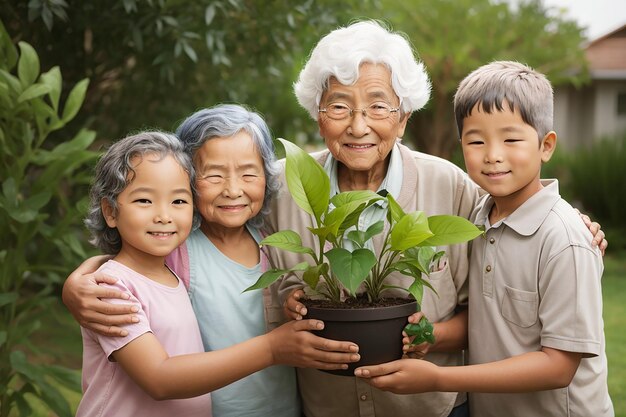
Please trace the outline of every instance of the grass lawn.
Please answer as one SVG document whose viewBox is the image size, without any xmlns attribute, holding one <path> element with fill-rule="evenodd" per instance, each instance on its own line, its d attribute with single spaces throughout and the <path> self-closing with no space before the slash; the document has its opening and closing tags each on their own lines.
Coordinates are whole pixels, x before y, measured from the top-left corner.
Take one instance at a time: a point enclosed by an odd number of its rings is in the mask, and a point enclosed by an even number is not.
<svg viewBox="0 0 626 417">
<path fill-rule="evenodd" d="M 605 272 L 603 278 L 604 311 L 605 329 L 609 367 L 609 388 L 615 409 L 616 417 L 626 417 L 626 333 L 624 329 L 626 325 L 626 253 L 607 255 L 605 259 Z M 48 316 L 49 323 L 45 323 L 37 339 L 38 344 L 49 344 L 50 355 L 41 359 L 47 363 L 54 363 L 66 366 L 73 369 L 80 369 L 81 363 L 81 340 L 79 328 L 68 313 L 59 303 Z M 35 409 L 34 417 L 49 417 L 53 415 L 46 409 L 45 405 L 38 402 L 35 398 L 31 398 L 31 403 Z M 80 399 L 80 394 L 65 390 L 66 396 L 74 411 Z"/>
<path fill-rule="evenodd" d="M 607 256 L 605 260 L 605 271 L 603 277 L 604 319 L 605 325 L 606 345 L 609 367 L 608 383 L 611 396 L 615 409 L 616 417 L 626 417 L 626 333 L 624 329 L 626 325 L 626 253 Z"/>
</svg>

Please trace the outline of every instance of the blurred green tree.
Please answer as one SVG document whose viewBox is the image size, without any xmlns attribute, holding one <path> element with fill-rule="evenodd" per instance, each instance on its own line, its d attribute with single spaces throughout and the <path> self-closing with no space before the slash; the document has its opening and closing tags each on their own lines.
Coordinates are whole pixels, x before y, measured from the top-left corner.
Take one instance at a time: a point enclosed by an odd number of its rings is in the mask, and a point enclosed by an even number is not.
<svg viewBox="0 0 626 417">
<path fill-rule="evenodd" d="M 282 135 L 293 134 L 307 114 L 298 108 L 292 93 L 294 70 L 319 36 L 338 25 L 341 18 L 367 3 L 350 0 L 345 2 L 302 0 L 265 2 L 250 0 L 142 0 L 32 0 L 28 2 L 2 3 L 0 12 L 9 32 L 17 40 L 26 40 L 39 50 L 43 68 L 58 62 L 64 69 L 64 76 L 70 83 L 89 76 L 90 86 L 78 124 L 86 121 L 104 138 L 113 139 L 145 127 L 173 129 L 180 120 L 196 109 L 222 102 L 248 103 L 265 114 L 274 130 Z"/>
<path fill-rule="evenodd" d="M 35 395 L 59 416 L 71 416 L 70 407 L 58 388 L 59 384 L 78 391 L 80 387 L 80 375 L 60 366 L 42 364 L 32 359 L 48 351 L 49 347 L 33 344 L 32 337 L 40 326 L 42 316 L 49 313 L 49 306 L 55 298 L 54 291 L 75 264 L 87 256 L 84 246 L 85 239 L 81 220 L 85 209 L 90 173 L 84 168 L 95 161 L 97 154 L 88 149 L 95 138 L 95 132 L 82 128 L 72 138 L 64 127 L 78 114 L 88 85 L 88 79 L 80 80 L 68 94 L 63 94 L 61 70 L 56 66 L 45 72 L 40 72 L 40 61 L 34 49 L 27 42 L 19 42 L 19 54 L 0 21 L 0 189 L 0 234 L 2 241 L 0 248 L 0 416 L 16 415 L 12 410 L 17 410 L 20 416 L 31 416 L 32 411 L 26 395 Z"/>
<path fill-rule="evenodd" d="M 581 44 L 584 40 L 581 27 L 575 22 L 566 18 L 561 10 L 545 8 L 541 0 L 521 0 L 514 2 L 486 0 L 416 0 L 401 3 L 393 1 L 384 1 L 385 19 L 392 23 L 395 29 L 406 33 L 426 66 L 432 81 L 433 87 L 430 103 L 426 109 L 413 115 L 409 123 L 407 136 L 419 150 L 442 157 L 449 158 L 458 146 L 458 137 L 453 112 L 453 96 L 460 81 L 471 71 L 494 60 L 513 60 L 525 63 L 547 75 L 554 86 L 565 83 L 578 85 L 587 80 L 587 69 Z"/>
</svg>

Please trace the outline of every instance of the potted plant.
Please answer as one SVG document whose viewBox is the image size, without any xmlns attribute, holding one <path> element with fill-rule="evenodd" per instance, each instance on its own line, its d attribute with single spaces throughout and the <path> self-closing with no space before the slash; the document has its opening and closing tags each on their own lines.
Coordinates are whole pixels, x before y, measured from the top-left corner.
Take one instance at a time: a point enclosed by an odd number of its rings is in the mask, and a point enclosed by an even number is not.
<svg viewBox="0 0 626 417">
<path fill-rule="evenodd" d="M 261 247 L 266 246 L 303 254 L 310 257 L 311 262 L 303 262 L 286 269 L 273 268 L 263 273 L 256 283 L 245 290 L 265 288 L 287 273 L 298 273 L 307 288 L 307 297 L 325 300 L 318 306 L 305 300 L 309 318 L 318 318 L 325 321 L 324 337 L 355 342 L 360 346 L 361 361 L 344 371 L 331 372 L 350 376 L 356 366 L 379 363 L 399 358 L 402 354 L 401 333 L 403 327 L 410 335 L 417 335 L 414 343 L 433 342 L 432 326 L 425 318 L 417 324 L 405 326 L 409 315 L 419 310 L 425 286 L 434 290 L 424 276 L 428 276 L 432 266 L 444 253 L 434 247 L 469 241 L 481 234 L 480 230 L 466 219 L 457 216 L 439 215 L 428 217 L 421 211 L 406 213 L 390 194 L 373 192 L 368 190 L 342 192 L 330 198 L 330 181 L 322 166 L 307 153 L 291 142 L 279 138 L 285 149 L 285 174 L 289 192 L 298 206 L 312 216 L 314 225 L 308 229 L 316 237 L 317 247 L 303 246 L 300 235 L 291 230 L 282 230 L 268 236 L 260 242 Z M 405 289 L 413 298 L 390 301 L 383 296 L 386 290 L 399 287 L 386 284 L 386 278 L 395 271 L 413 278 L 412 284 Z M 356 229 L 359 217 L 366 208 L 384 199 L 388 202 L 387 220 L 374 223 L 365 230 Z M 384 232 L 384 243 L 380 253 L 376 253 L 367 245 L 371 238 Z M 372 330 L 359 323 L 374 321 Z M 366 339 L 373 336 L 376 341 L 369 345 Z M 350 242 L 350 250 L 344 246 L 346 241 Z M 345 333 L 361 330 L 361 334 Z M 361 287 L 364 293 L 356 294 Z M 379 306 L 385 301 L 390 305 Z"/>
</svg>

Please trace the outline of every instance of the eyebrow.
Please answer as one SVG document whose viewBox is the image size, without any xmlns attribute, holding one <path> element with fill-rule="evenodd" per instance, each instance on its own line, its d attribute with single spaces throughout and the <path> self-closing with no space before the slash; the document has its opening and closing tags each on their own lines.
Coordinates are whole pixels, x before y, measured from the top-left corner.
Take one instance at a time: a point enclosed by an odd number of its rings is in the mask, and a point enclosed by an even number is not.
<svg viewBox="0 0 626 417">
<path fill-rule="evenodd" d="M 498 129 L 499 132 L 506 133 L 518 133 L 522 131 L 522 130 L 514 126 L 509 126 L 502 128 Z M 464 133 L 464 135 L 477 134 L 481 134 L 484 132 L 480 129 L 470 129 Z"/>
<path fill-rule="evenodd" d="M 326 98 L 326 102 L 330 102 L 343 99 L 343 100 L 352 99 L 351 95 L 341 92 L 332 92 Z M 375 90 L 377 91 L 368 92 L 367 97 L 371 99 L 382 99 L 389 100 L 388 96 L 385 92 L 380 90 Z"/>
<path fill-rule="evenodd" d="M 139 193 L 146 193 L 155 192 L 156 190 L 155 188 L 147 187 L 140 187 L 131 191 L 129 194 L 132 195 Z M 186 188 L 177 188 L 173 190 L 172 191 L 171 189 L 172 193 L 177 194 L 184 193 L 192 195 L 190 189 Z"/>
<path fill-rule="evenodd" d="M 202 166 L 203 170 L 214 169 L 222 170 L 226 168 L 226 165 L 220 164 L 206 164 Z M 254 169 L 258 168 L 256 164 L 252 162 L 248 163 L 246 163 L 237 166 L 237 169 L 250 169 L 254 168 Z"/>
</svg>

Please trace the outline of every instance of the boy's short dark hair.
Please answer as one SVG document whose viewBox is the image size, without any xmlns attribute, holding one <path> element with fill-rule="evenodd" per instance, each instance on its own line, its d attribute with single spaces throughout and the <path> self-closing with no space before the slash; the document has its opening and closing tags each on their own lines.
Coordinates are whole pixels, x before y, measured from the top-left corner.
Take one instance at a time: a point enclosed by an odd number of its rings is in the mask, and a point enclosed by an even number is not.
<svg viewBox="0 0 626 417">
<path fill-rule="evenodd" d="M 525 123 L 533 127 L 537 132 L 540 140 L 553 129 L 553 90 L 549 81 L 544 75 L 521 63 L 510 61 L 496 61 L 480 67 L 469 74 L 460 84 L 455 94 L 454 101 L 454 109 L 459 136 L 462 135 L 463 121 L 472 111 L 476 105 L 480 105 L 481 110 L 490 114 L 495 109 L 502 112 L 506 101 L 511 111 L 517 109 Z"/>
</svg>

